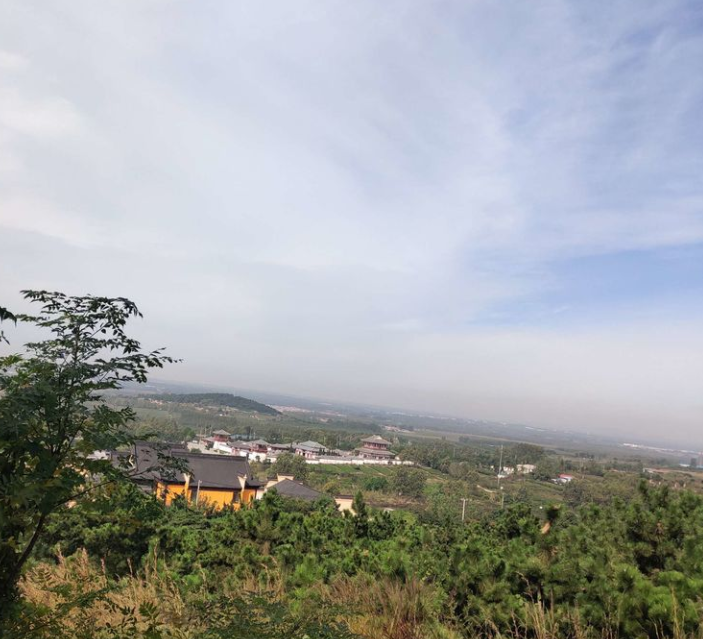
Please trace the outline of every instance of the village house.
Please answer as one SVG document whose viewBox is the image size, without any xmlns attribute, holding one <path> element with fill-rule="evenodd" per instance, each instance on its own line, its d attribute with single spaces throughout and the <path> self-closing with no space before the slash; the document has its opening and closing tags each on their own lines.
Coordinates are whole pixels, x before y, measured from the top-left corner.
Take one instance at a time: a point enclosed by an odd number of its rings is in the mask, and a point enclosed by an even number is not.
<svg viewBox="0 0 703 639">
<path fill-rule="evenodd" d="M 534 464 L 518 464 L 517 467 L 517 472 L 520 474 L 529 474 L 533 473 L 536 469 L 536 465 Z"/>
<path fill-rule="evenodd" d="M 286 452 L 291 451 L 295 448 L 293 443 L 284 443 L 282 444 L 269 444 L 269 452 Z"/>
<path fill-rule="evenodd" d="M 269 443 L 262 439 L 258 439 L 248 443 L 250 453 L 255 456 L 264 456 L 256 460 L 261 461 L 265 459 L 266 455 L 270 449 Z M 250 455 L 250 459 L 252 458 Z"/>
<path fill-rule="evenodd" d="M 270 478 L 266 484 L 263 493 L 275 487 L 276 492 L 283 497 L 294 499 L 300 499 L 304 501 L 312 502 L 325 497 L 325 493 L 315 490 L 296 480 L 293 475 L 278 474 L 275 478 Z M 339 511 L 352 510 L 353 497 L 348 495 L 333 496 L 333 498 Z"/>
<path fill-rule="evenodd" d="M 164 462 L 174 453 L 187 453 L 188 451 L 185 447 L 179 444 L 163 443 L 157 443 L 138 441 L 127 451 L 109 451 L 109 457 L 113 465 L 127 471 L 130 478 L 142 491 L 150 494 L 154 492 L 154 486 L 159 477 L 159 472 Z"/>
<path fill-rule="evenodd" d="M 298 499 L 311 502 L 322 498 L 324 494 L 305 485 L 300 482 L 296 481 L 291 477 L 282 477 L 270 486 L 267 485 L 267 491 L 271 488 L 275 488 L 279 495 L 289 498 Z"/>
<path fill-rule="evenodd" d="M 191 453 L 181 448 L 171 447 L 162 447 L 149 443 L 141 442 L 136 445 L 127 462 L 131 467 L 133 480 L 147 492 L 152 492 L 169 504 L 180 494 L 190 503 L 211 505 L 218 509 L 225 507 L 240 508 L 242 504 L 249 504 L 262 494 L 263 482 L 254 479 L 246 457 Z M 118 459 L 124 460 L 124 454 L 117 454 Z M 168 468 L 173 464 L 178 468 Z"/>
<path fill-rule="evenodd" d="M 296 455 L 302 456 L 308 459 L 313 459 L 326 452 L 327 450 L 324 446 L 314 441 L 306 441 L 300 443 L 294 444 L 294 451 Z"/>
<path fill-rule="evenodd" d="M 362 446 L 356 450 L 359 457 L 371 459 L 384 459 L 389 460 L 395 458 L 395 454 L 390 451 L 391 442 L 388 441 L 377 435 L 362 439 Z"/>
<path fill-rule="evenodd" d="M 216 442 L 227 443 L 232 435 L 224 430 L 221 429 L 213 431 L 211 439 Z"/>
<path fill-rule="evenodd" d="M 270 447 L 269 443 L 262 439 L 259 439 L 248 442 L 251 451 L 258 452 L 262 452 L 264 453 L 268 451 Z"/>
<path fill-rule="evenodd" d="M 270 448 L 269 444 L 263 440 L 259 439 L 260 440 L 249 441 L 236 441 L 230 442 L 229 449 L 230 454 L 238 455 L 246 457 L 250 461 L 255 461 L 264 462 L 268 457 L 268 452 Z"/>
</svg>

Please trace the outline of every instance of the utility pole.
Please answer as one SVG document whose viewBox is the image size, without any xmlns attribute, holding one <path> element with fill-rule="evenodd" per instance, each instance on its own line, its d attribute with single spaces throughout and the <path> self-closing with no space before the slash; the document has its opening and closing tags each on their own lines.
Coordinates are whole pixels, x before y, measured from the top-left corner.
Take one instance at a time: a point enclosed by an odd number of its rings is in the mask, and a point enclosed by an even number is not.
<svg viewBox="0 0 703 639">
<path fill-rule="evenodd" d="M 201 484 L 201 480 L 198 480 L 197 484 L 196 493 L 195 504 L 197 505 L 199 500 L 199 496 Z"/>
<path fill-rule="evenodd" d="M 467 498 L 463 498 L 461 499 L 462 503 L 462 523 L 464 523 L 465 519 L 465 508 L 467 500 Z"/>
<path fill-rule="evenodd" d="M 500 482 L 502 471 L 503 448 L 503 446 L 501 443 L 500 449 L 500 453 L 498 470 L 497 477 L 497 485 L 499 489 L 500 487 Z"/>
</svg>

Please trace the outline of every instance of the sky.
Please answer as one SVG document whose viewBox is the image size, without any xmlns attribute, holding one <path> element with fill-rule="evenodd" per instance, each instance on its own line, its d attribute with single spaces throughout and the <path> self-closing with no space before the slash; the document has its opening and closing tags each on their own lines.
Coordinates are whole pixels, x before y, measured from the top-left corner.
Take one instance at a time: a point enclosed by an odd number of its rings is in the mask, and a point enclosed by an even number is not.
<svg viewBox="0 0 703 639">
<path fill-rule="evenodd" d="M 162 378 L 597 433 L 620 434 L 626 439 L 663 436 L 703 446 L 703 58 L 703 3 L 686 0 L 533 0 L 354 0 L 244 2 L 160 0 L 5 0 L 0 6 L 0 305 L 22 311 L 21 288 L 131 297 L 146 316 L 132 328 L 147 347 L 165 346 L 184 362 L 163 372 Z M 5 329 L 16 348 L 23 332 Z"/>
</svg>

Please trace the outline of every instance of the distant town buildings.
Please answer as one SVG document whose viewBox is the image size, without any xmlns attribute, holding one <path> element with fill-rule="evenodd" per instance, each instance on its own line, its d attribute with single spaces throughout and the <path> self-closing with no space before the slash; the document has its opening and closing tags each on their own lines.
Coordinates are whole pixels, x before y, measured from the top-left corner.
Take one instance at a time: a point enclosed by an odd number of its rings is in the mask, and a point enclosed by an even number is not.
<svg viewBox="0 0 703 639">
<path fill-rule="evenodd" d="M 529 474 L 533 473 L 537 468 L 535 464 L 518 464 L 516 467 L 518 474 Z"/>
<path fill-rule="evenodd" d="M 503 466 L 497 476 L 502 479 L 517 474 L 521 475 L 525 475 L 533 473 L 536 469 L 536 465 L 532 464 L 518 464 L 514 467 L 510 466 Z"/>
<path fill-rule="evenodd" d="M 305 457 L 307 459 L 313 459 L 327 452 L 327 448 L 315 441 L 306 441 L 294 445 L 295 454 Z"/>
<path fill-rule="evenodd" d="M 309 441 L 273 444 L 261 439 L 246 441 L 234 439 L 241 436 L 232 435 L 223 430 L 216 430 L 210 435 L 201 435 L 197 440 L 188 443 L 188 449 L 199 453 L 241 456 L 252 462 L 269 462 L 274 463 L 281 453 L 288 452 L 303 457 L 308 464 L 341 464 L 364 465 L 372 464 L 413 465 L 413 462 L 399 460 L 390 449 L 391 443 L 376 434 L 361 440 L 361 446 L 354 451 L 348 451 L 337 449 L 331 450 L 319 442 Z"/>
<path fill-rule="evenodd" d="M 395 458 L 395 454 L 390 451 L 391 442 L 388 441 L 377 435 L 369 437 L 362 440 L 362 446 L 356 450 L 359 457 L 367 459 L 375 459 L 386 460 Z"/>
</svg>

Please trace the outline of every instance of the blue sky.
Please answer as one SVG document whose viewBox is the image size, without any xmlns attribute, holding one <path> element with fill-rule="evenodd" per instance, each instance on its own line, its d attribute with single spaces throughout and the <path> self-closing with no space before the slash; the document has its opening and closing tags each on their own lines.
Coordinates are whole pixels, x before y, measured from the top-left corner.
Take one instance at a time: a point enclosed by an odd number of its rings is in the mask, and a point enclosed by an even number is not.
<svg viewBox="0 0 703 639">
<path fill-rule="evenodd" d="M 698 441 L 703 413 L 703 126 L 703 4 L 681 0 L 656 2 L 538 0 L 534 2 L 309 1 L 254 4 L 169 0 L 59 1 L 9 0 L 0 7 L 0 293 L 6 306 L 19 307 L 18 289 L 32 287 L 130 296 L 147 315 L 137 330 L 148 344 L 165 344 L 186 361 L 166 374 L 172 378 L 558 427 L 652 435 L 663 432 Z"/>
<path fill-rule="evenodd" d="M 539 275 L 544 283 L 541 292 L 519 301 L 512 300 L 489 311 L 485 317 L 478 318 L 479 323 L 492 324 L 499 322 L 512 325 L 540 325 L 551 324 L 558 326 L 573 324 L 586 325 L 614 325 L 646 320 L 671 321 L 700 317 L 703 298 L 703 244 L 658 249 L 618 251 L 551 262 Z"/>
</svg>

